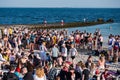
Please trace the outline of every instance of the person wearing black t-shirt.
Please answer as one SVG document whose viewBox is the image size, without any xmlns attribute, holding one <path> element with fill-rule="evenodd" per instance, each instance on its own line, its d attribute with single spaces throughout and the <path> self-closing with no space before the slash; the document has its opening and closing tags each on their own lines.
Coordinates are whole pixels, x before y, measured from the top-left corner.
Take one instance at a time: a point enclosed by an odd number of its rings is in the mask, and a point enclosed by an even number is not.
<svg viewBox="0 0 120 80">
<path fill-rule="evenodd" d="M 71 42 L 69 38 L 65 43 L 66 45 L 66 47 L 68 51 L 68 55 L 69 55 L 69 51 L 71 47 L 72 42 Z"/>
<path fill-rule="evenodd" d="M 90 72 L 85 66 L 85 64 L 83 64 L 82 67 L 83 71 L 82 72 L 82 80 L 89 80 L 89 76 Z"/>
<path fill-rule="evenodd" d="M 3 75 L 3 76 L 2 80 L 19 80 L 19 78 L 15 73 L 15 66 L 14 65 L 10 65 L 10 69 L 8 70 L 10 70 L 7 74 L 6 71 Z"/>
</svg>

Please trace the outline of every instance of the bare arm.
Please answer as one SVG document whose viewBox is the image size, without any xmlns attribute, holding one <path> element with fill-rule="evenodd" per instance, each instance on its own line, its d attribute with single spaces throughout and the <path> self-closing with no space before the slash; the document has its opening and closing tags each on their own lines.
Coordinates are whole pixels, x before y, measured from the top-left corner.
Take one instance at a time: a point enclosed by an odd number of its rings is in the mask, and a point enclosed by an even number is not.
<svg viewBox="0 0 120 80">
<path fill-rule="evenodd" d="M 82 80 L 84 80 L 84 77 L 86 76 L 82 75 Z"/>
</svg>

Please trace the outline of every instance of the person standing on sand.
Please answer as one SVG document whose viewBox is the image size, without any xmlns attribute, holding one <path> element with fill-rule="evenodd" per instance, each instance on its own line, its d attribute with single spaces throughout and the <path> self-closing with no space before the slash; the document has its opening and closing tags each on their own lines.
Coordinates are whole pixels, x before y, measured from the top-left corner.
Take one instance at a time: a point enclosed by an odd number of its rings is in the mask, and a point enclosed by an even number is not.
<svg viewBox="0 0 120 80">
<path fill-rule="evenodd" d="M 75 44 L 76 48 L 79 48 L 80 42 L 80 34 L 78 33 L 76 33 L 75 38 Z"/>
<path fill-rule="evenodd" d="M 9 34 L 8 28 L 5 28 L 3 32 L 5 33 L 3 34 L 8 36 Z"/>
<path fill-rule="evenodd" d="M 69 53 L 71 46 L 72 43 L 69 38 L 65 43 L 68 51 L 67 50 L 69 56 Z"/>
<path fill-rule="evenodd" d="M 62 50 L 62 46 L 64 43 L 64 39 L 62 37 L 61 39 L 58 43 L 60 53 Z"/>
<path fill-rule="evenodd" d="M 100 50 L 102 50 L 103 42 L 103 36 L 100 34 L 99 38 L 100 42 Z"/>
<path fill-rule="evenodd" d="M 113 48 L 114 46 L 114 53 L 118 54 L 119 46 L 120 46 L 118 40 L 118 38 L 116 38 L 114 44 Z"/>
<path fill-rule="evenodd" d="M 111 35 L 110 34 L 108 41 L 108 51 L 109 57 L 112 56 L 113 56 L 113 44 L 112 46 L 113 40 Z"/>
<path fill-rule="evenodd" d="M 59 55 L 59 51 L 56 44 L 55 44 L 52 49 L 51 53 L 52 53 L 53 62 L 57 61 L 58 55 Z"/>
<path fill-rule="evenodd" d="M 40 52 L 40 56 L 42 61 L 42 66 L 44 66 L 46 59 L 46 55 L 47 49 L 45 45 L 46 45 L 45 42 L 42 42 L 42 43 L 39 48 Z"/>
<path fill-rule="evenodd" d="M 83 63 L 81 67 L 83 71 L 82 72 L 82 80 L 89 80 L 90 70 L 89 72 L 88 68 L 85 67 L 85 63 L 84 65 Z"/>
<path fill-rule="evenodd" d="M 35 41 L 35 38 L 36 36 L 34 32 L 31 32 L 30 39 L 30 51 L 34 51 L 34 47 L 35 43 L 34 45 Z"/>
<path fill-rule="evenodd" d="M 63 61 L 66 61 L 67 53 L 67 49 L 65 44 L 62 45 L 62 49 L 61 53 Z"/>
<path fill-rule="evenodd" d="M 88 49 L 92 50 L 93 41 L 92 34 L 90 32 L 88 39 Z"/>
<path fill-rule="evenodd" d="M 75 45 L 71 45 L 70 53 L 69 54 L 71 55 L 72 61 L 73 62 L 75 58 L 75 57 L 78 53 L 75 47 L 73 46 Z"/>
<path fill-rule="evenodd" d="M 95 35 L 94 34 L 93 43 L 94 50 L 97 50 L 97 36 Z"/>
</svg>

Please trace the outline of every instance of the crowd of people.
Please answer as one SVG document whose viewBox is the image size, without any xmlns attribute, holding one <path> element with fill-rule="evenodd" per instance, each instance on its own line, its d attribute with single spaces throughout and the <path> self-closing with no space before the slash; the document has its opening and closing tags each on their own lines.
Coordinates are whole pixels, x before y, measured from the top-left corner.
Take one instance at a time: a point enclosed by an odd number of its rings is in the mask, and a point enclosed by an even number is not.
<svg viewBox="0 0 120 80">
<path fill-rule="evenodd" d="M 103 51 L 103 44 L 104 40 L 102 35 L 99 29 L 98 29 L 93 33 L 89 33 L 85 31 L 83 32 L 77 30 L 70 33 L 66 30 L 31 30 L 25 27 L 7 27 L 2 30 L 0 42 L 0 70 L 3 70 L 1 73 L 2 77 L 2 80 L 88 80 L 92 79 L 97 80 L 98 76 L 102 80 L 110 80 L 110 76 L 108 68 L 107 70 L 105 64 L 107 62 L 113 62 L 117 63 L 119 61 L 120 55 L 120 35 L 115 36 L 111 34 L 109 37 L 108 42 L 108 55 L 101 55 L 99 56 L 99 60 L 96 62 L 93 61 L 92 55 L 89 55 L 88 60 L 87 58 L 86 62 L 81 61 L 77 62 L 75 60 L 76 56 L 81 56 L 80 50 L 81 48 L 85 50 L 97 50 L 99 53 Z M 2 74 L 2 73 L 5 69 L 9 71 Z M 37 54 L 36 50 L 37 51 L 39 52 Z M 102 74 L 101 70 L 103 70 Z"/>
</svg>

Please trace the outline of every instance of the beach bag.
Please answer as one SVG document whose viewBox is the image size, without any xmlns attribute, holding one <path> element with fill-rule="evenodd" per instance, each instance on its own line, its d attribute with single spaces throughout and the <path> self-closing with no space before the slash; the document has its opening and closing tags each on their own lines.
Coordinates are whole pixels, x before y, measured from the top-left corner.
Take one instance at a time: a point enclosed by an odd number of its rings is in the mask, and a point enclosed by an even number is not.
<svg viewBox="0 0 120 80">
<path fill-rule="evenodd" d="M 108 51 L 102 50 L 100 53 L 101 56 L 105 56 L 105 58 L 109 57 L 108 53 L 106 52 Z"/>
<path fill-rule="evenodd" d="M 94 56 L 99 56 L 99 54 L 100 54 L 98 50 L 93 50 L 92 53 Z"/>
</svg>

